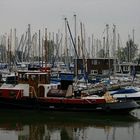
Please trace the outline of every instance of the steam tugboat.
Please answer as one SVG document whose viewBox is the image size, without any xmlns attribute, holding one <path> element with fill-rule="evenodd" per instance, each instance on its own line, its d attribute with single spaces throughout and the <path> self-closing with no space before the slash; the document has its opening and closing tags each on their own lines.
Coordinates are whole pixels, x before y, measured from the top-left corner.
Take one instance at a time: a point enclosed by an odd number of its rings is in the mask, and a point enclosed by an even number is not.
<svg viewBox="0 0 140 140">
<path fill-rule="evenodd" d="M 135 101 L 119 101 L 113 98 L 109 94 L 105 94 L 105 95 L 101 97 L 96 95 L 90 96 L 83 96 L 83 93 L 80 93 L 80 91 L 73 91 L 73 78 L 71 74 L 61 74 L 61 81 L 60 85 L 56 84 L 52 84 L 48 81 L 50 81 L 50 73 L 48 72 L 34 71 L 29 71 L 25 72 L 21 71 L 18 71 L 17 75 L 15 79 L 16 79 L 15 85 L 11 87 L 1 86 L 0 89 L 0 108 L 2 109 L 6 108 L 11 109 L 35 109 L 51 111 L 82 111 L 97 112 L 124 113 L 128 113 L 139 106 Z"/>
</svg>

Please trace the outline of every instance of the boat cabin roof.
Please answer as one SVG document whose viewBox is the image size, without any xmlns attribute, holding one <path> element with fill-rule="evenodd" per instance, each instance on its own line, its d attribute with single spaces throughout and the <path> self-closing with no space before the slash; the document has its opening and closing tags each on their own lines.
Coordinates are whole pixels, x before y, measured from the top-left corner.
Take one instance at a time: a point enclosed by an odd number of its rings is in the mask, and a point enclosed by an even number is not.
<svg viewBox="0 0 140 140">
<path fill-rule="evenodd" d="M 32 81 L 32 84 L 34 79 L 34 84 L 35 82 L 39 84 L 40 83 L 44 84 L 49 83 L 50 79 L 49 81 L 49 76 L 48 72 L 36 71 L 18 71 L 18 82 L 21 83 L 29 83 L 29 85 Z"/>
<path fill-rule="evenodd" d="M 28 72 L 24 74 L 29 75 L 45 75 L 49 73 L 44 72 Z"/>
</svg>

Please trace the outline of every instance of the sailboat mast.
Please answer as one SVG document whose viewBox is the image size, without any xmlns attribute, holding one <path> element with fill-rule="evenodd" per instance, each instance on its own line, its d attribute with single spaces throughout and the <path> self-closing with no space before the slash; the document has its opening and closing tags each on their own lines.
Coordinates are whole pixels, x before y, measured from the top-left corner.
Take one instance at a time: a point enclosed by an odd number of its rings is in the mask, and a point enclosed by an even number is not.
<svg viewBox="0 0 140 140">
<path fill-rule="evenodd" d="M 105 37 L 103 37 L 103 58 L 105 58 Z"/>
<path fill-rule="evenodd" d="M 27 59 L 29 63 L 30 61 L 30 55 L 31 43 L 31 34 L 30 27 L 31 27 L 29 23 L 28 26 L 28 50 L 27 54 L 28 52 Z"/>
<path fill-rule="evenodd" d="M 14 29 L 14 55 L 15 55 L 17 47 L 17 40 L 16 33 L 16 29 Z"/>
<path fill-rule="evenodd" d="M 114 29 L 113 27 L 113 46 L 112 50 L 113 48 L 113 52 L 114 62 L 113 60 L 114 64 L 114 76 L 116 72 L 116 25 L 113 25 Z"/>
<path fill-rule="evenodd" d="M 7 54 L 8 66 L 9 72 L 10 70 L 11 64 L 10 59 L 11 55 L 10 54 L 10 39 L 8 35 L 8 53 Z"/>
<path fill-rule="evenodd" d="M 74 21 L 75 24 L 74 25 L 75 37 L 75 46 L 76 50 L 78 50 L 77 45 L 77 23 L 76 14 L 74 15 L 74 19 L 75 23 Z"/>
<path fill-rule="evenodd" d="M 44 45 L 45 47 L 44 43 L 45 44 L 43 37 L 42 40 L 42 57 L 41 55 L 42 61 L 42 68 L 43 66 L 44 56 L 43 55 L 45 54 L 43 53 L 45 49 Z"/>
<path fill-rule="evenodd" d="M 76 52 L 78 50 L 77 41 L 77 32 L 76 19 L 76 14 L 74 15 L 74 19 L 75 23 L 74 21 L 75 25 L 74 23 L 75 27 L 74 25 L 75 37 L 75 46 Z M 75 51 L 75 74 L 77 79 L 78 73 L 77 63 L 78 59 L 76 53 Z M 78 55 L 79 55 L 79 54 L 78 53 Z"/>
<path fill-rule="evenodd" d="M 41 54 L 40 56 L 41 52 L 40 54 L 41 49 L 41 45 L 40 38 L 40 29 L 39 32 L 39 41 L 38 39 L 39 43 L 39 52 L 38 57 L 39 65 L 40 67 L 40 58 Z"/>
<path fill-rule="evenodd" d="M 88 56 L 86 57 L 91 58 L 91 53 L 90 44 L 91 40 L 90 42 L 90 37 L 88 37 Z"/>
<path fill-rule="evenodd" d="M 11 66 L 12 62 L 12 51 L 11 53 L 12 47 L 12 28 L 10 32 L 9 45 L 9 64 L 10 64 L 9 68 L 10 66 L 9 70 L 11 73 L 12 68 L 12 64 Z"/>
<path fill-rule="evenodd" d="M 76 50 L 75 44 L 71 31 L 68 21 L 67 19 L 67 25 L 70 36 L 72 42 L 75 52 L 77 58 L 79 58 L 77 52 L 77 48 Z"/>
<path fill-rule="evenodd" d="M 109 28 L 109 26 L 110 25 L 106 24 L 106 37 L 107 35 L 106 40 L 106 49 L 107 53 L 106 51 L 106 57 L 109 58 L 109 38 L 108 40 L 109 36 L 108 32 Z"/>
<path fill-rule="evenodd" d="M 65 22 L 65 48 L 64 51 L 65 49 L 64 55 L 65 53 L 65 64 L 68 64 L 68 52 L 67 39 L 67 18 L 64 18 Z"/>
<path fill-rule="evenodd" d="M 83 34 L 83 27 L 82 23 L 80 23 L 81 29 L 81 44 L 82 56 L 83 62 L 83 66 L 84 74 L 86 70 L 85 61 L 84 48 Z"/>
<path fill-rule="evenodd" d="M 45 28 L 45 41 L 44 45 L 45 51 L 45 67 L 47 67 L 48 57 L 48 47 L 47 34 L 47 28 Z"/>
<path fill-rule="evenodd" d="M 135 40 L 135 30 L 134 28 L 132 32 L 133 36 L 133 44 Z"/>
<path fill-rule="evenodd" d="M 94 35 L 92 33 L 92 42 L 91 40 L 92 44 L 91 46 L 92 46 L 91 54 L 92 52 L 91 56 L 93 60 L 94 54 L 94 40 L 93 42 L 94 38 Z"/>
<path fill-rule="evenodd" d="M 109 25 L 107 23 L 106 25 L 106 31 L 107 35 L 106 40 L 106 45 L 107 55 L 109 67 L 109 80 L 110 78 L 110 60 L 109 47 L 109 32 L 108 34 L 109 29 Z"/>
</svg>

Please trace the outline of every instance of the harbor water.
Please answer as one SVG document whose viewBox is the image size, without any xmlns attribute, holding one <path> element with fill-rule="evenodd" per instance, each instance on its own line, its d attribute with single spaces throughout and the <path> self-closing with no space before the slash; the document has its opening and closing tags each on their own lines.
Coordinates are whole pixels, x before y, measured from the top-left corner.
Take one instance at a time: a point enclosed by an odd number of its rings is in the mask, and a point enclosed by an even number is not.
<svg viewBox="0 0 140 140">
<path fill-rule="evenodd" d="M 136 109 L 129 115 L 121 115 L 97 114 L 86 112 L 52 112 L 34 111 L 12 110 L 0 110 L 0 140 L 125 140 L 123 139 L 132 140 L 139 140 L 140 136 L 140 109 Z"/>
</svg>

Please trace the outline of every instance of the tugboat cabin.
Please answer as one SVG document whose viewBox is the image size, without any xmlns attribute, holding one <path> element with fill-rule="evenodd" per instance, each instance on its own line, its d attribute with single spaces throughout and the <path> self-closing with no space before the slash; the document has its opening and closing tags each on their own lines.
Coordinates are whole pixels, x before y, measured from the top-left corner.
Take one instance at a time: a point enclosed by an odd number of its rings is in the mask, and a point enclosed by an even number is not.
<svg viewBox="0 0 140 140">
<path fill-rule="evenodd" d="M 41 97 L 39 96 L 43 97 L 45 96 L 44 93 L 45 95 L 45 90 L 43 85 L 50 85 L 49 74 L 46 72 L 34 71 L 30 72 L 24 71 L 19 71 L 16 76 L 15 75 L 17 81 L 16 86 L 14 82 L 12 87 L 11 84 L 9 87 L 8 85 L 2 86 L 0 88 L 0 97 L 1 97 L 18 98 L 23 96 L 32 97 L 32 98 L 35 97 Z"/>
<path fill-rule="evenodd" d="M 19 79 L 18 80 L 19 84 L 28 84 L 29 86 L 29 96 L 32 97 L 44 97 L 45 95 L 45 85 L 50 85 L 50 77 L 49 73 L 45 72 L 36 71 L 28 72 L 30 71 L 26 72 L 28 73 L 20 72 L 18 74 Z"/>
</svg>

